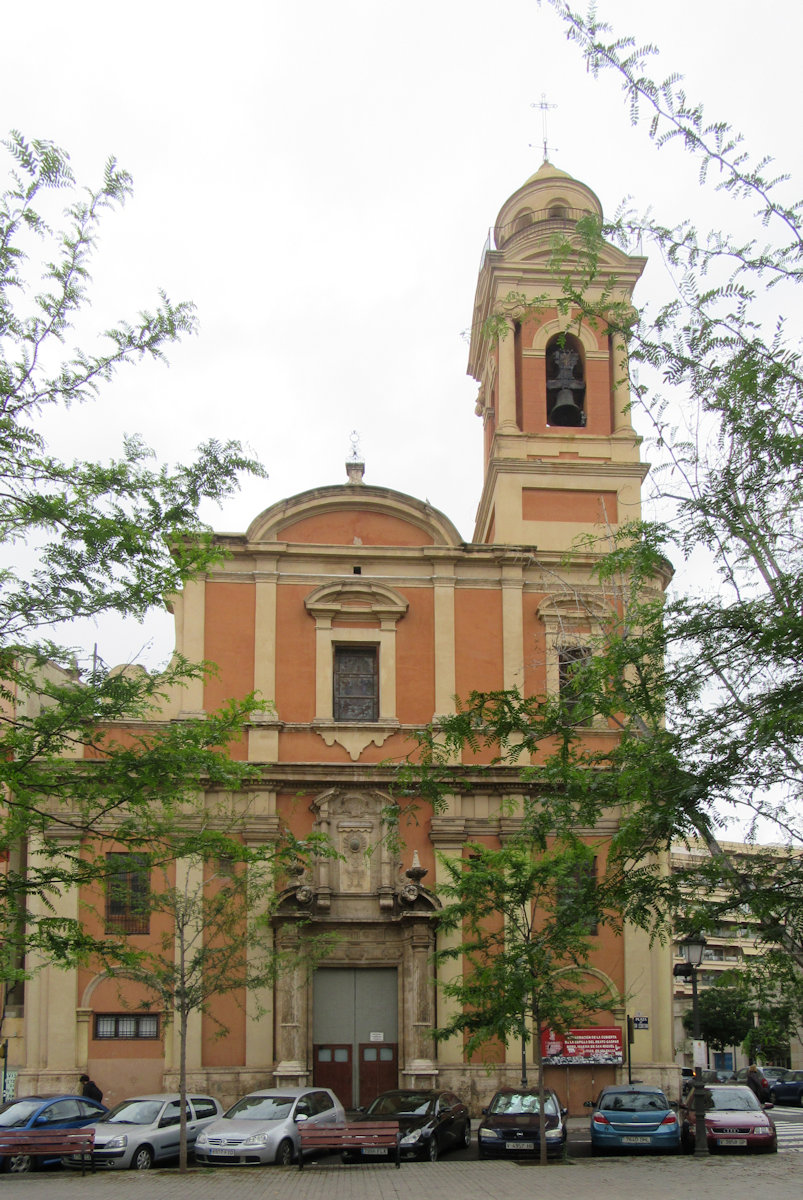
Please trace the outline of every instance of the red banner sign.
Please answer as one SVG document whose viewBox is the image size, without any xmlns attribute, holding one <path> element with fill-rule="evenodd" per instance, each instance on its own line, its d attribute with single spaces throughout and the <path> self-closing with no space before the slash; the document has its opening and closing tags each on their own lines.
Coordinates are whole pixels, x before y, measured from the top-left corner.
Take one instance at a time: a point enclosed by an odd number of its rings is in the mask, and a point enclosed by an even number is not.
<svg viewBox="0 0 803 1200">
<path fill-rule="evenodd" d="M 547 1029 L 542 1035 L 542 1055 L 544 1063 L 550 1065 L 621 1065 L 623 1061 L 623 1039 L 622 1030 L 618 1027 L 591 1027 L 582 1029 L 573 1029 L 566 1033 L 559 1033 Z"/>
</svg>

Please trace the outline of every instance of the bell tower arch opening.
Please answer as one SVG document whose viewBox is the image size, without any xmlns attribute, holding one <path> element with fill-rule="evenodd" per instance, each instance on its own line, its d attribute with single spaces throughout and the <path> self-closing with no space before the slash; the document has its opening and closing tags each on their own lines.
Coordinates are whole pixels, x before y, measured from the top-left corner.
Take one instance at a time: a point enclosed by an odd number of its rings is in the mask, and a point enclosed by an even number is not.
<svg viewBox="0 0 803 1200">
<path fill-rule="evenodd" d="M 586 423 L 585 398 L 586 393 L 585 366 L 583 347 L 579 339 L 570 333 L 560 333 L 551 338 L 547 345 L 545 357 L 546 379 L 546 418 L 548 426 L 567 427 L 584 427 Z"/>
</svg>

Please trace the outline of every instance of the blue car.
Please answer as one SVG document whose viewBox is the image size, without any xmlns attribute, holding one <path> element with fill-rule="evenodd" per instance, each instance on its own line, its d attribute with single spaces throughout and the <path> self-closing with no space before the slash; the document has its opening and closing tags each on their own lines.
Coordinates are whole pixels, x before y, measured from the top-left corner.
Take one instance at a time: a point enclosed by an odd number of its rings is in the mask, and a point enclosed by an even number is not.
<svg viewBox="0 0 803 1200">
<path fill-rule="evenodd" d="M 7 1130 L 37 1130 L 78 1128 L 87 1125 L 107 1111 L 103 1104 L 82 1096 L 44 1093 L 39 1095 L 22 1097 L 0 1104 L 0 1128 Z M 0 1170 L 11 1172 L 30 1172 L 37 1165 L 49 1161 L 59 1162 L 58 1155 L 51 1160 L 26 1154 L 0 1156 Z"/>
<path fill-rule="evenodd" d="M 781 1105 L 792 1105 L 803 1106 L 803 1070 L 786 1071 L 783 1077 L 769 1079 L 771 1102 Z"/>
<path fill-rule="evenodd" d="M 586 1106 L 594 1109 L 590 1123 L 592 1153 L 596 1155 L 634 1150 L 671 1154 L 680 1153 L 681 1131 L 677 1114 L 660 1088 L 651 1085 L 634 1084 L 607 1087 L 602 1090 L 596 1102 L 587 1101 Z"/>
</svg>

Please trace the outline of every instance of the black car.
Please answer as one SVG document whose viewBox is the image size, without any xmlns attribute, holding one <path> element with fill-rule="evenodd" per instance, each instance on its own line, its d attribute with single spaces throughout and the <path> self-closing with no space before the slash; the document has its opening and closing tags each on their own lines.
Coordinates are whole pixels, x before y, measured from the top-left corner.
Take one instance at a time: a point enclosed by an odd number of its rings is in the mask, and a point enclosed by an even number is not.
<svg viewBox="0 0 803 1200">
<path fill-rule="evenodd" d="M 444 1150 L 469 1146 L 471 1133 L 468 1109 L 454 1093 L 443 1091 L 410 1089 L 389 1091 L 381 1094 L 366 1108 L 358 1110 L 355 1120 L 398 1120 L 400 1129 L 400 1158 L 420 1158 L 435 1162 Z M 343 1162 L 353 1162 L 363 1155 L 363 1151 L 343 1152 Z"/>
<path fill-rule="evenodd" d="M 540 1100 L 538 1087 L 527 1089 L 509 1087 L 498 1090 L 484 1112 L 478 1130 L 478 1158 L 509 1156 L 514 1157 L 531 1157 L 540 1153 Z M 562 1156 L 567 1137 L 566 1117 L 567 1109 L 561 1105 L 557 1094 L 549 1088 L 545 1093 L 544 1116 L 548 1157 Z"/>
</svg>

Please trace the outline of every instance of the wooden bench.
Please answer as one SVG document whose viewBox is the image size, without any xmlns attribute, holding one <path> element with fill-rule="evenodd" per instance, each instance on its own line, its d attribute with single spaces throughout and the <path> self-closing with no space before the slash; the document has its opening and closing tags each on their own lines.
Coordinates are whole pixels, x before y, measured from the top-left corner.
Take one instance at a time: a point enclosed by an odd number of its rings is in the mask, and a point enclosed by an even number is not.
<svg viewBox="0 0 803 1200">
<path fill-rule="evenodd" d="M 345 1154 L 361 1154 L 366 1149 L 369 1153 L 389 1150 L 396 1167 L 400 1167 L 399 1138 L 399 1123 L 395 1121 L 361 1121 L 335 1125 L 321 1125 L 305 1121 L 298 1126 L 301 1144 L 299 1156 L 299 1169 L 303 1168 L 304 1151 L 321 1150 L 338 1150 Z"/>
<path fill-rule="evenodd" d="M 62 1129 L 17 1130 L 9 1129 L 0 1130 L 0 1156 L 9 1156 L 26 1155 L 52 1157 L 80 1156 L 82 1176 L 88 1163 L 94 1173 L 95 1167 L 92 1155 L 95 1133 L 94 1128 Z"/>
</svg>

